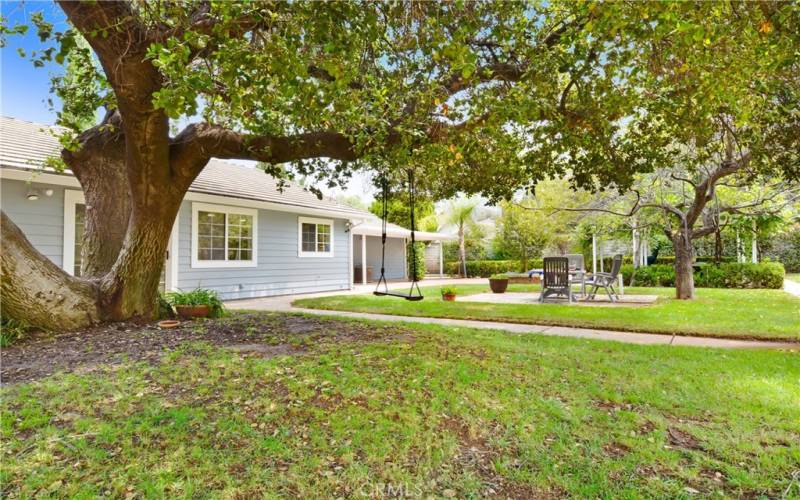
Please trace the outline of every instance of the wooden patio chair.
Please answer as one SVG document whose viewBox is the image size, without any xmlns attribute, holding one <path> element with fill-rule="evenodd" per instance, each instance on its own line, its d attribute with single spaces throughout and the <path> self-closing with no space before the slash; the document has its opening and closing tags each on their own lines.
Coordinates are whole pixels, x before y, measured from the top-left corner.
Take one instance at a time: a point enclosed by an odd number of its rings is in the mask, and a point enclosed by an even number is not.
<svg viewBox="0 0 800 500">
<path fill-rule="evenodd" d="M 621 254 L 616 254 L 613 259 L 611 273 L 595 273 L 587 283 L 592 289 L 587 298 L 589 300 L 593 300 L 599 288 L 604 288 L 611 302 L 616 302 L 619 300 L 619 296 L 614 287 L 617 282 L 621 267 L 623 258 Z"/>
<path fill-rule="evenodd" d="M 569 260 L 565 257 L 545 257 L 543 261 L 544 266 L 542 291 L 540 295 L 540 302 L 543 303 L 547 297 L 552 295 L 561 296 L 566 296 L 571 304 L 573 299 L 569 275 Z"/>
</svg>

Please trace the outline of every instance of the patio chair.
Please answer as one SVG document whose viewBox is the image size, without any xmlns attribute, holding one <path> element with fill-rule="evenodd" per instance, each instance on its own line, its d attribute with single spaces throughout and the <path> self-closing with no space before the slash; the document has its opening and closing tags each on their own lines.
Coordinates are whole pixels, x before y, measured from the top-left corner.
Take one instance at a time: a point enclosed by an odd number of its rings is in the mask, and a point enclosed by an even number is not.
<svg viewBox="0 0 800 500">
<path fill-rule="evenodd" d="M 592 277 L 586 284 L 593 288 L 586 299 L 593 300 L 599 288 L 604 288 L 611 302 L 616 302 L 619 300 L 619 296 L 614 287 L 617 282 L 621 267 L 623 258 L 621 254 L 616 254 L 613 259 L 611 273 L 595 273 Z"/>
<path fill-rule="evenodd" d="M 586 274 L 584 264 L 584 256 L 581 254 L 567 254 L 566 256 L 569 262 L 570 278 L 570 285 L 581 285 L 581 296 L 585 298 L 586 292 Z"/>
<path fill-rule="evenodd" d="M 543 261 L 544 266 L 542 291 L 540 295 L 540 302 L 543 303 L 547 297 L 552 295 L 561 296 L 566 296 L 571 304 L 573 299 L 569 275 L 569 260 L 565 257 L 545 257 Z"/>
</svg>

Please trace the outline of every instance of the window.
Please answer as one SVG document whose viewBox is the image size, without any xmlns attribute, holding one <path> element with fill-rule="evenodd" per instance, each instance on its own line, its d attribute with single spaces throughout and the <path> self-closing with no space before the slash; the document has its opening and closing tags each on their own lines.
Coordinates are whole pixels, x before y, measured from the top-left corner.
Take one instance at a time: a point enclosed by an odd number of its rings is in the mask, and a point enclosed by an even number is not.
<svg viewBox="0 0 800 500">
<path fill-rule="evenodd" d="M 299 257 L 333 257 L 333 220 L 317 219 L 299 217 Z"/>
<path fill-rule="evenodd" d="M 193 238 L 192 267 L 252 267 L 256 265 L 256 245 L 257 211 L 250 209 L 193 203 L 192 240 Z"/>
</svg>

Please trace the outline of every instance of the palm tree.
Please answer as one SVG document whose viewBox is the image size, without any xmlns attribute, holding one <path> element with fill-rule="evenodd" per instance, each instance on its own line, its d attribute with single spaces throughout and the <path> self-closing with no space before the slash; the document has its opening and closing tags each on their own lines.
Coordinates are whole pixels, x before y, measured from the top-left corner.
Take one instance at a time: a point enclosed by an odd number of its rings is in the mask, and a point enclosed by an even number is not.
<svg viewBox="0 0 800 500">
<path fill-rule="evenodd" d="M 459 255 L 461 271 L 463 276 L 467 278 L 466 259 L 466 244 L 465 239 L 466 229 L 475 224 L 476 209 L 480 204 L 480 200 L 466 198 L 462 198 L 451 201 L 443 217 L 443 221 L 445 225 L 451 225 L 457 228 L 459 244 Z"/>
</svg>

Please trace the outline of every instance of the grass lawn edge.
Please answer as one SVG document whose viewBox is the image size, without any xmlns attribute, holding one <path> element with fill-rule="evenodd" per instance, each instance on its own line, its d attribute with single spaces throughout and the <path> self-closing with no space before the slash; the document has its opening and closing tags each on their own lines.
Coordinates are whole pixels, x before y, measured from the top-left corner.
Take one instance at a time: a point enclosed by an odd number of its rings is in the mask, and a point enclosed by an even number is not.
<svg viewBox="0 0 800 500">
<path fill-rule="evenodd" d="M 356 308 L 349 309 L 327 307 L 314 303 L 320 299 L 314 298 L 303 298 L 292 302 L 292 307 L 296 308 L 319 311 L 352 312 L 389 316 L 420 317 L 425 318 L 465 320 L 486 323 L 502 323 L 537 326 L 579 328 L 610 332 L 638 333 L 645 334 L 672 335 L 683 337 L 692 337 L 765 342 L 800 344 L 800 338 L 778 335 L 770 337 L 765 337 L 756 335 L 740 334 L 711 333 L 700 331 L 673 331 L 645 326 L 637 329 L 624 326 L 609 328 L 579 320 L 565 321 L 560 319 L 527 321 L 519 318 L 485 318 L 473 316 L 468 314 L 456 315 L 431 315 L 411 314 L 407 312 L 396 312 L 388 313 L 364 311 Z M 302 314 L 302 311 L 295 311 Z"/>
</svg>

